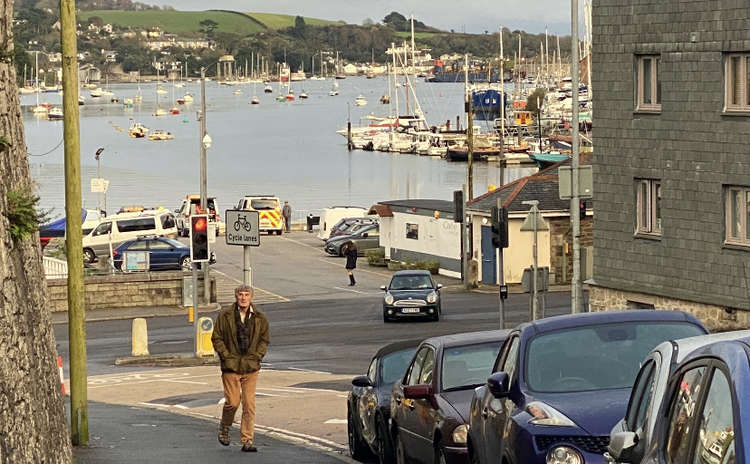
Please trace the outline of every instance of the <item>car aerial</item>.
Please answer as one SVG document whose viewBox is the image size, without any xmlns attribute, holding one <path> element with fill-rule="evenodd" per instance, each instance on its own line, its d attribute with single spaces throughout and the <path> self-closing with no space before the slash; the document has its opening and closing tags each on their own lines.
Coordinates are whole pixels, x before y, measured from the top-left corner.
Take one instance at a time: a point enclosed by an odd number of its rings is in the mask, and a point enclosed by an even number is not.
<svg viewBox="0 0 750 464">
<path fill-rule="evenodd" d="M 123 242 L 113 252 L 113 263 L 116 269 L 122 269 L 123 260 L 125 252 L 146 252 L 149 257 L 149 271 L 159 270 L 176 269 L 191 270 L 190 248 L 178 241 L 167 237 L 149 236 L 143 236 Z"/>
<path fill-rule="evenodd" d="M 355 232 L 364 225 L 377 223 L 377 220 L 369 217 L 355 217 L 351 218 L 345 218 L 336 223 L 331 229 L 329 238 L 342 235 L 349 235 Z"/>
<path fill-rule="evenodd" d="M 329 239 L 325 242 L 324 249 L 327 253 L 336 256 L 343 256 L 342 247 L 351 240 L 357 247 L 358 255 L 364 255 L 365 250 L 379 247 L 379 228 L 378 224 L 370 224 L 362 227 L 352 234 L 333 237 Z"/>
<path fill-rule="evenodd" d="M 391 388 L 403 375 L 421 340 L 411 340 L 393 343 L 382 347 L 372 358 L 367 375 L 355 377 L 352 381 L 353 386 L 347 398 L 347 423 L 349 450 L 352 457 L 358 460 L 365 460 L 375 455 L 380 463 L 393 462 L 394 458 L 392 441 L 389 432 Z"/>
<path fill-rule="evenodd" d="M 632 389 L 626 413 L 623 419 L 615 425 L 610 434 L 610 445 L 631 442 L 634 446 L 604 454 L 608 462 L 621 464 L 628 463 L 640 463 L 652 445 L 655 438 L 654 432 L 659 418 L 663 421 L 664 396 L 670 376 L 684 359 L 695 350 L 716 342 L 746 337 L 750 337 L 750 330 L 705 335 L 664 342 L 659 345 L 650 352 L 643 362 Z"/>
<path fill-rule="evenodd" d="M 470 401 L 474 388 L 482 384 L 491 371 L 492 364 L 509 331 L 508 330 L 465 333 L 430 338 L 422 342 L 402 378 L 395 384 L 391 396 L 391 431 L 397 463 L 402 464 L 409 462 L 432 464 L 455 463 L 468 463 L 467 438 Z"/>
<path fill-rule="evenodd" d="M 441 303 L 440 290 L 443 284 L 437 284 L 433 281 L 429 271 L 419 270 L 405 270 L 395 272 L 388 286 L 382 286 L 381 290 L 385 291 L 383 302 L 383 322 L 389 322 L 395 319 L 401 318 L 428 317 L 437 322 L 441 314 Z"/>
<path fill-rule="evenodd" d="M 707 330 L 695 316 L 678 311 L 628 310 L 557 316 L 522 324 L 513 330 L 497 358 L 486 383 L 475 390 L 470 411 L 469 452 L 474 463 L 557 464 L 603 463 L 611 429 L 624 414 L 632 385 L 641 362 L 653 348 L 664 341 L 706 334 Z"/>
</svg>

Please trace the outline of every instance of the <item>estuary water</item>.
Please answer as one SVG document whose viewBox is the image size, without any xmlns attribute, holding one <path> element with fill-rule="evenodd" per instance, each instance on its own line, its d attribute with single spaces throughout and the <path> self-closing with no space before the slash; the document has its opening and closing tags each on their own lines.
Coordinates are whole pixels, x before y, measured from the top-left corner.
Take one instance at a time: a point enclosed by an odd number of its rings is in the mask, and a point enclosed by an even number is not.
<svg viewBox="0 0 750 464">
<path fill-rule="evenodd" d="M 290 202 L 297 218 L 333 205 L 355 205 L 367 207 L 380 201 L 410 198 L 430 198 L 450 200 L 453 192 L 466 183 L 467 165 L 424 156 L 347 150 L 346 139 L 336 133 L 350 117 L 353 126 L 366 123 L 365 115 L 388 116 L 389 106 L 378 103 L 381 95 L 388 93 L 388 80 L 384 78 L 349 77 L 343 80 L 293 82 L 291 86 L 297 99 L 291 102 L 277 102 L 279 83 L 273 83 L 274 93 L 263 93 L 263 83 L 221 87 L 215 82 L 207 82 L 207 130 L 213 141 L 207 152 L 207 174 L 208 194 L 217 197 L 220 210 L 232 208 L 244 194 L 275 195 Z M 105 209 L 112 213 L 124 205 L 177 207 L 186 193 L 199 193 L 200 165 L 199 124 L 196 111 L 200 108 L 200 86 L 198 82 L 186 83 L 186 88 L 173 88 L 172 83 L 164 83 L 167 94 L 158 96 L 160 107 L 167 110 L 176 106 L 182 111 L 179 115 L 153 116 L 157 98 L 155 82 L 140 84 L 143 102 L 126 109 L 121 102 L 138 94 L 139 84 L 117 84 L 109 86 L 121 103 L 109 103 L 111 97 L 91 98 L 87 89 L 81 90 L 86 105 L 80 106 L 82 197 L 84 207 L 96 208 L 100 196 L 90 191 L 90 179 L 97 177 L 96 149 L 104 148 L 101 158 L 101 176 L 110 181 Z M 64 189 L 62 121 L 49 121 L 34 115 L 30 108 L 36 104 L 37 95 L 23 95 L 21 99 L 32 175 L 37 184 L 41 207 L 52 210 L 51 217 L 60 216 L 64 211 Z M 453 128 L 459 115 L 463 125 L 463 84 L 422 83 L 420 79 L 415 88 L 429 125 L 438 125 L 450 119 Z M 534 172 L 535 168 L 501 168 L 494 162 L 474 164 L 475 196 L 486 192 L 489 184 L 499 184 L 502 171 L 506 183 Z M 126 130 L 133 121 L 152 129 L 161 129 L 174 134 L 174 140 L 158 141 L 130 138 Z M 40 101 L 60 105 L 62 97 L 55 93 L 39 94 Z M 194 96 L 193 104 L 177 105 L 175 100 L 188 92 Z M 354 106 L 354 100 L 360 94 L 369 101 L 366 106 Z M 405 93 L 399 88 L 400 113 L 405 113 Z M 339 96 L 328 96 L 334 82 L 338 83 Z M 255 94 L 262 100 L 258 106 L 248 104 Z M 303 90 L 310 96 L 302 101 L 297 97 Z M 414 98 L 410 95 L 408 104 L 414 106 Z"/>
</svg>

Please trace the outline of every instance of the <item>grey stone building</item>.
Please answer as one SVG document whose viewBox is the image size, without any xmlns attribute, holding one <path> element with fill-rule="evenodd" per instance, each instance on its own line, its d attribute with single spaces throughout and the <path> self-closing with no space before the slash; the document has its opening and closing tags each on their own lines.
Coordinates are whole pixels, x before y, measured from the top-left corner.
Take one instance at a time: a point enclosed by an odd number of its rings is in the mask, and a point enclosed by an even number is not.
<svg viewBox="0 0 750 464">
<path fill-rule="evenodd" d="M 615 0 L 593 0 L 593 82 L 595 117 L 594 200 L 594 275 L 590 285 L 590 309 L 646 308 L 691 310 L 714 330 L 750 326 L 750 81 L 750 9 L 745 1 Z"/>
</svg>

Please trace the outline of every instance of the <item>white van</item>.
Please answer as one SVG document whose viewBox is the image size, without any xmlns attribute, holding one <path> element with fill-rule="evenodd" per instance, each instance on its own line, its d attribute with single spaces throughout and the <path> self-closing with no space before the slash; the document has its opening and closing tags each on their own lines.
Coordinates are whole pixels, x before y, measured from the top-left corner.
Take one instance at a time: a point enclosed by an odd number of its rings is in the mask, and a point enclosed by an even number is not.
<svg viewBox="0 0 750 464">
<path fill-rule="evenodd" d="M 177 227 L 174 215 L 170 210 L 147 210 L 142 212 L 132 213 L 125 213 L 109 216 L 102 219 L 98 226 L 91 231 L 88 235 L 84 236 L 82 241 L 84 262 L 89 263 L 93 262 L 100 256 L 109 255 L 110 243 L 113 249 L 124 242 L 142 235 L 150 235 L 167 236 L 173 238 L 177 236 Z"/>
<path fill-rule="evenodd" d="M 346 206 L 335 206 L 330 208 L 326 208 L 321 215 L 319 232 L 317 236 L 322 240 L 327 240 L 330 236 L 330 229 L 340 220 L 344 218 L 355 217 L 363 217 L 367 214 L 368 210 L 362 207 Z"/>
</svg>

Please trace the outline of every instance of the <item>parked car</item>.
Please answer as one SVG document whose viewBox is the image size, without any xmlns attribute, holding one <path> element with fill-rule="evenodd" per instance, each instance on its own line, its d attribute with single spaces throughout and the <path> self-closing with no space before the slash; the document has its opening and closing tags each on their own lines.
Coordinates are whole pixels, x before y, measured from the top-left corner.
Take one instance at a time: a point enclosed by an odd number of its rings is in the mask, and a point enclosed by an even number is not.
<svg viewBox="0 0 750 464">
<path fill-rule="evenodd" d="M 147 252 L 149 256 L 149 271 L 176 269 L 191 270 L 190 248 L 178 241 L 167 237 L 149 236 L 138 237 L 138 238 L 126 241 L 113 250 L 113 262 L 116 269 L 122 270 L 123 257 L 126 252 L 133 252 L 140 251 Z"/>
<path fill-rule="evenodd" d="M 678 408 L 682 405 L 669 402 L 670 398 L 677 398 L 687 390 L 675 391 L 675 385 L 669 386 L 669 379 L 675 380 L 674 372 L 686 364 L 687 357 L 694 358 L 693 353 L 700 350 L 704 353 L 710 353 L 713 346 L 742 339 L 750 339 L 750 329 L 688 338 L 661 344 L 651 352 L 644 362 L 633 386 L 626 416 L 611 430 L 609 450 L 605 456 L 610 463 L 642 463 L 648 452 L 653 456 L 644 462 L 665 462 L 657 456 L 663 451 L 658 443 L 660 434 L 664 434 L 660 427 L 669 428 L 669 423 L 665 418 L 674 416 L 675 411 L 670 412 L 667 408 Z M 684 454 L 684 462 L 701 462 L 712 463 L 745 462 L 736 460 L 737 455 L 750 457 L 747 449 L 735 455 L 728 453 L 731 444 L 725 441 L 733 437 L 725 436 L 722 446 L 717 447 L 713 446 L 716 442 L 697 445 L 688 445 L 690 449 L 701 449 L 692 458 Z M 701 437 L 717 438 L 725 429 L 712 428 L 713 433 L 698 432 Z M 726 414 L 727 409 L 717 408 L 714 412 Z M 731 422 L 731 417 L 723 417 L 726 423 Z M 750 443 L 750 439 L 744 439 L 745 444 Z M 707 449 L 697 448 L 707 444 Z M 736 391 L 747 391 L 745 387 Z"/>
<path fill-rule="evenodd" d="M 467 444 L 469 405 L 474 388 L 481 386 L 491 371 L 492 364 L 508 334 L 507 330 L 455 334 L 431 338 L 422 342 L 401 380 L 395 384 L 391 397 L 391 427 L 397 463 L 403 464 L 407 462 L 431 464 L 438 463 L 468 463 Z"/>
<path fill-rule="evenodd" d="M 696 462 L 709 464 L 744 463 L 750 458 L 750 419 L 742 423 L 741 418 L 750 418 L 750 406 L 741 398 L 747 398 L 747 386 L 750 379 L 748 364 L 750 353 L 750 329 L 683 339 L 671 344 L 679 348 L 675 355 L 679 359 L 669 364 L 671 376 L 664 374 L 656 360 L 647 359 L 640 371 L 631 395 L 627 416 L 611 431 L 607 462 L 628 463 Z M 734 434 L 741 430 L 743 434 Z"/>
<path fill-rule="evenodd" d="M 369 217 L 355 217 L 351 218 L 346 218 L 342 219 L 333 226 L 330 231 L 330 238 L 342 235 L 349 235 L 355 232 L 365 225 L 373 224 L 377 223 L 377 220 Z"/>
<path fill-rule="evenodd" d="M 362 217 L 366 215 L 368 210 L 364 208 L 355 206 L 332 206 L 334 207 L 327 208 L 321 213 L 320 220 L 320 227 L 317 235 L 321 240 L 325 241 L 329 239 L 332 226 L 338 223 L 341 219 L 349 217 Z"/>
<path fill-rule="evenodd" d="M 495 463 L 568 464 L 603 463 L 610 430 L 625 413 L 629 394 L 641 362 L 649 351 L 664 341 L 705 334 L 707 329 L 692 315 L 677 311 L 643 311 L 629 310 L 558 316 L 523 324 L 513 330 L 495 363 L 488 381 L 475 391 L 470 410 L 469 452 L 474 463 Z"/>
<path fill-rule="evenodd" d="M 394 462 L 393 445 L 389 431 L 391 388 L 403 375 L 421 340 L 409 340 L 390 344 L 383 347 L 373 356 L 366 375 L 355 377 L 352 381 L 353 386 L 347 400 L 347 423 L 349 450 L 352 457 L 358 460 L 365 460 L 373 455 L 378 457 L 380 463 Z"/>
<path fill-rule="evenodd" d="M 381 290 L 385 291 L 383 302 L 383 322 L 389 322 L 395 319 L 401 318 L 428 317 L 437 322 L 441 314 L 441 303 L 440 290 L 443 284 L 437 284 L 433 281 L 429 271 L 419 270 L 405 270 L 395 272 L 388 286 L 382 286 Z"/>
<path fill-rule="evenodd" d="M 363 256 L 365 250 L 379 247 L 379 228 L 378 224 L 370 224 L 359 229 L 354 233 L 350 235 L 343 235 L 334 237 L 327 240 L 325 244 L 324 249 L 327 253 L 336 256 L 343 256 L 342 248 L 344 244 L 350 241 L 354 242 L 357 247 L 358 255 Z"/>
<path fill-rule="evenodd" d="M 188 237 L 190 232 L 190 215 L 201 214 L 200 203 L 200 195 L 192 194 L 188 194 L 182 201 L 180 207 L 175 210 L 176 222 L 180 237 Z M 208 211 L 202 214 L 209 214 L 209 223 L 214 225 L 217 237 L 219 230 L 218 224 L 221 220 L 217 207 L 216 197 L 207 197 L 206 201 Z"/>
</svg>

